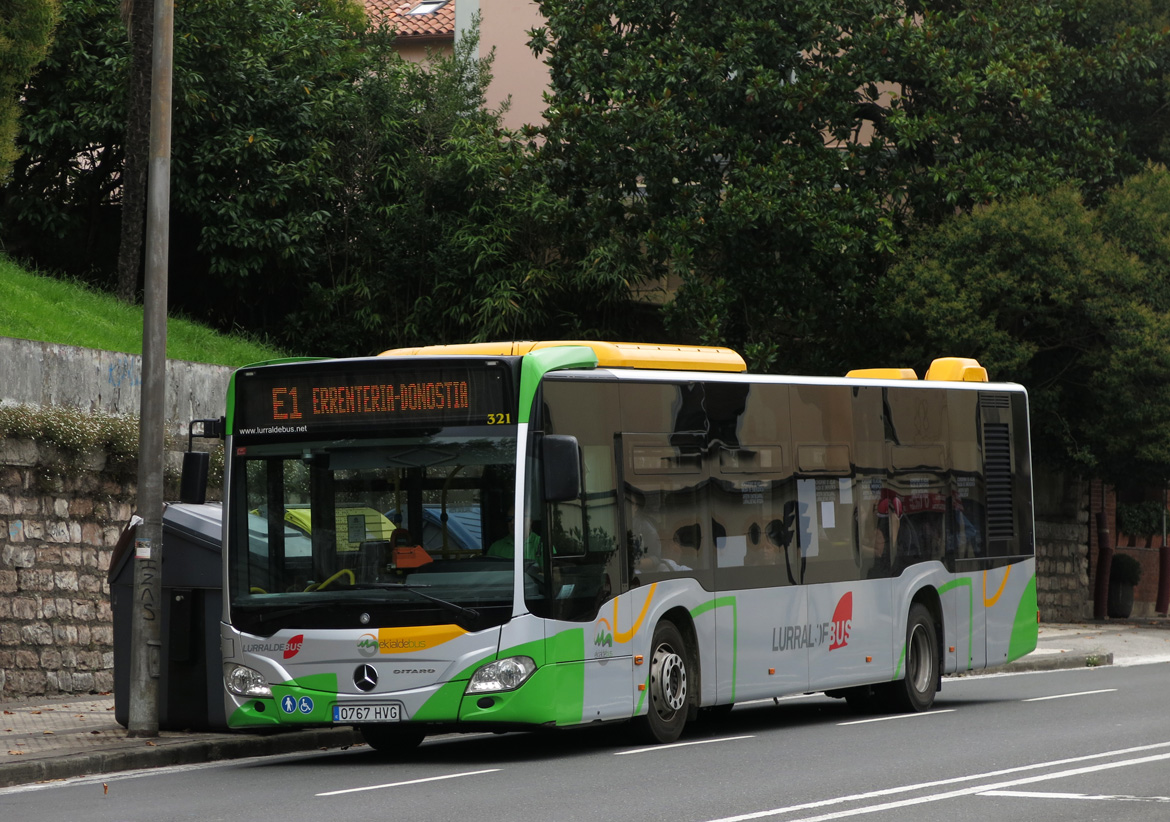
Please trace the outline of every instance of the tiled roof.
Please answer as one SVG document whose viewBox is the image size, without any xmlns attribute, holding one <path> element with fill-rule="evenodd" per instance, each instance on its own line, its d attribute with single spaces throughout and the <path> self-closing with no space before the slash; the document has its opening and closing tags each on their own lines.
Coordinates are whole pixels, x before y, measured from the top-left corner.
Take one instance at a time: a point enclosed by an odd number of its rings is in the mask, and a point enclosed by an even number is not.
<svg viewBox="0 0 1170 822">
<path fill-rule="evenodd" d="M 419 4 L 420 0 L 363 0 L 371 23 L 384 21 L 391 27 L 396 29 L 400 37 L 453 37 L 455 20 L 455 0 L 450 0 L 435 12 L 412 15 L 408 13 Z"/>
</svg>

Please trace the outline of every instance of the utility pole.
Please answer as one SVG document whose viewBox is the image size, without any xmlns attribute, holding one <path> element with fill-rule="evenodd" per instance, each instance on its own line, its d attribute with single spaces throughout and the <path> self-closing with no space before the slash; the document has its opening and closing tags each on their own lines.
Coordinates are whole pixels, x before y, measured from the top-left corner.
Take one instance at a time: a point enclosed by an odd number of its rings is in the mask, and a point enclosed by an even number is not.
<svg viewBox="0 0 1170 822">
<path fill-rule="evenodd" d="M 165 443 L 165 401 L 167 317 L 173 30 L 173 0 L 154 0 L 154 33 L 147 222 L 147 253 L 144 296 L 143 344 L 138 483 L 138 510 L 141 520 L 135 541 L 135 560 L 128 731 L 131 737 L 155 737 L 159 729 L 159 679 L 161 672 L 163 460 Z"/>
</svg>

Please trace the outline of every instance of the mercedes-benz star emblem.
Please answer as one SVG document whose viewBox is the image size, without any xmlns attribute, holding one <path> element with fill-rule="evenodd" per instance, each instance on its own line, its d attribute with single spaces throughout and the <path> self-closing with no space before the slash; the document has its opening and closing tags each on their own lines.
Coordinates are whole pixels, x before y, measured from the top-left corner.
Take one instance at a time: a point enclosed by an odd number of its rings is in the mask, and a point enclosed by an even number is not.
<svg viewBox="0 0 1170 822">
<path fill-rule="evenodd" d="M 368 692 L 373 690 L 377 686 L 378 675 L 376 670 L 372 665 L 364 664 L 356 668 L 353 677 L 356 687 L 363 692 Z"/>
<path fill-rule="evenodd" d="M 362 613 L 359 618 L 359 622 L 363 625 L 367 625 L 370 621 L 370 615 L 367 613 Z"/>
</svg>

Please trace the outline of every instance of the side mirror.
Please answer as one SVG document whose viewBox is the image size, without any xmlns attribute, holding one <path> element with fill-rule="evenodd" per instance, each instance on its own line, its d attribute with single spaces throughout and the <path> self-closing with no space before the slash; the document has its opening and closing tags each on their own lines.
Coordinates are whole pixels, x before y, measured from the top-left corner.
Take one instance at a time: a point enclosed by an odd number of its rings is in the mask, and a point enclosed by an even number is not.
<svg viewBox="0 0 1170 822">
<path fill-rule="evenodd" d="M 581 491 L 581 463 L 579 446 L 576 437 L 565 435 L 545 435 L 541 442 L 541 456 L 543 471 L 543 484 L 544 498 L 546 502 L 563 502 L 580 498 Z"/>
<path fill-rule="evenodd" d="M 210 460 L 210 455 L 205 452 L 188 451 L 183 453 L 182 470 L 180 484 L 179 502 L 190 504 L 202 504 L 206 502 L 206 497 Z"/>
<path fill-rule="evenodd" d="M 184 453 L 180 486 L 180 502 L 194 504 L 203 504 L 206 500 L 210 455 L 205 452 L 194 452 L 193 445 L 193 438 L 223 439 L 226 421 L 222 418 L 216 420 L 208 419 L 192 420 L 189 425 L 188 450 Z"/>
</svg>

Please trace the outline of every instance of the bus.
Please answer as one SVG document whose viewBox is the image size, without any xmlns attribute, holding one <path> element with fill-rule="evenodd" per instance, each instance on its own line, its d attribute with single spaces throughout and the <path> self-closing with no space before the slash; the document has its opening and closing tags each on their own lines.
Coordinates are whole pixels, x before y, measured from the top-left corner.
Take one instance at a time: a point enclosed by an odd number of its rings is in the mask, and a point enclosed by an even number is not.
<svg viewBox="0 0 1170 822">
<path fill-rule="evenodd" d="M 823 691 L 864 710 L 923 711 L 931 707 L 944 676 L 1003 664 L 1035 649 L 1038 632 L 1027 393 L 1020 385 L 991 383 L 976 360 L 937 359 L 921 380 L 911 368 L 864 369 L 836 379 L 748 374 L 742 357 L 729 349 L 581 341 L 546 341 L 420 347 L 358 359 L 277 361 L 240 368 L 231 377 L 227 401 L 222 642 L 227 723 L 231 728 L 353 726 L 378 751 L 409 751 L 431 733 L 555 728 L 625 721 L 647 742 L 671 743 L 700 712 L 717 716 L 744 701 Z"/>
</svg>

